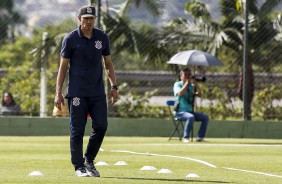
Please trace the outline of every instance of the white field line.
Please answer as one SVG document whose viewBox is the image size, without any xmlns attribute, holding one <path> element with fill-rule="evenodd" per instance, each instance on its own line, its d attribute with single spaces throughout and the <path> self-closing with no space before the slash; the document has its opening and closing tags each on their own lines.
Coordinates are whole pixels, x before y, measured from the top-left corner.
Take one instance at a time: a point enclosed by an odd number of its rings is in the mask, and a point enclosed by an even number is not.
<svg viewBox="0 0 282 184">
<path fill-rule="evenodd" d="M 210 146 L 227 147 L 282 147 L 282 144 L 208 144 L 204 143 L 194 144 L 188 144 L 190 143 L 186 144 L 180 143 L 173 144 L 167 143 L 169 144 L 163 143 L 150 143 L 146 144 L 141 144 L 139 145 L 156 146 L 173 146 L 171 145 L 176 146 Z"/>
<path fill-rule="evenodd" d="M 200 160 L 187 157 L 178 156 L 170 155 L 163 155 L 159 154 L 147 153 L 136 152 L 124 150 L 111 150 L 111 152 L 127 153 L 133 154 L 146 155 L 154 156 L 165 157 L 176 158 L 188 160 L 193 161 L 200 163 L 201 163 L 210 167 L 217 168 L 216 166 L 204 161 Z"/>
<path fill-rule="evenodd" d="M 222 167 L 225 169 L 237 171 L 244 172 L 252 173 L 257 174 L 269 176 L 274 177 L 282 178 L 282 176 L 271 174 L 260 172 L 248 170 L 238 169 L 234 168 L 230 168 Z"/>
<path fill-rule="evenodd" d="M 124 153 L 136 154 L 143 155 L 157 156 L 164 157 L 176 158 L 188 160 L 198 162 L 213 168 L 217 168 L 218 167 L 207 162 L 200 160 L 187 157 L 178 156 L 170 155 L 165 155 L 149 153 L 136 152 L 124 150 L 111 150 L 111 152 Z M 282 178 L 282 176 L 266 173 L 262 172 L 247 170 L 245 170 L 233 168 L 221 167 L 224 169 L 232 170 L 237 171 L 246 172 L 256 174 L 263 175 L 267 176 L 274 177 Z"/>
</svg>

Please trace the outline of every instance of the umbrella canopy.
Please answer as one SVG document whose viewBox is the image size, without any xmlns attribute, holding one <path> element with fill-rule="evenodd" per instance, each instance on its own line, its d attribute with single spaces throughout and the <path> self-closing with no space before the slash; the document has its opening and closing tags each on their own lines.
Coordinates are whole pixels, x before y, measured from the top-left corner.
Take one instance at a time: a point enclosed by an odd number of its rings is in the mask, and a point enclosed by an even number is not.
<svg viewBox="0 0 282 184">
<path fill-rule="evenodd" d="M 183 51 L 176 54 L 172 57 L 170 59 L 167 63 L 170 64 L 189 65 L 206 66 L 223 66 L 223 63 L 218 60 L 217 58 L 210 54 L 206 52 L 197 50 L 189 50 L 187 51 Z"/>
</svg>

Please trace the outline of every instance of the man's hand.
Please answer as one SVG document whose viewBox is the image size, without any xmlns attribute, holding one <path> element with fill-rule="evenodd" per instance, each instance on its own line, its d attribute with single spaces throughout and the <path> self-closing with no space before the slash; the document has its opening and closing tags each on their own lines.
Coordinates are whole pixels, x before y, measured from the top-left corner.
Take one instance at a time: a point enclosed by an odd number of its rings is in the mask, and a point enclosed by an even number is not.
<svg viewBox="0 0 282 184">
<path fill-rule="evenodd" d="M 58 92 L 55 97 L 54 104 L 61 112 L 61 108 L 63 104 L 64 106 L 64 96 L 63 98 L 62 94 L 58 94 Z"/>
<path fill-rule="evenodd" d="M 192 84 L 196 84 L 197 82 L 197 80 L 196 80 L 192 78 L 191 77 L 190 81 Z"/>
<path fill-rule="evenodd" d="M 111 104 L 115 104 L 117 102 L 118 98 L 118 91 L 115 89 L 111 89 L 110 93 L 111 103 Z"/>
</svg>

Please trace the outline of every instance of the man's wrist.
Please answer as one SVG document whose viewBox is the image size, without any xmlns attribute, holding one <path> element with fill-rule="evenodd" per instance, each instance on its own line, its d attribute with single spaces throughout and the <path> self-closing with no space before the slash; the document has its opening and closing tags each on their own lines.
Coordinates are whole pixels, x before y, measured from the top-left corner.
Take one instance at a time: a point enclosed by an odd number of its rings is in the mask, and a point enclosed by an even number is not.
<svg viewBox="0 0 282 184">
<path fill-rule="evenodd" d="M 56 89 L 56 93 L 58 94 L 62 94 L 62 90 L 60 89 Z"/>
</svg>

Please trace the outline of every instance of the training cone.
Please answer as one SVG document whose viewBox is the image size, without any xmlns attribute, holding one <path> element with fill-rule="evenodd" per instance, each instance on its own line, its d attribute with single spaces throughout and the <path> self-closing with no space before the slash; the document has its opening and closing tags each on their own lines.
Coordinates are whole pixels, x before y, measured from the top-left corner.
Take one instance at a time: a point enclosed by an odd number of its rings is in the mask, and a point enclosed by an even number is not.
<svg viewBox="0 0 282 184">
<path fill-rule="evenodd" d="M 95 166 L 105 166 L 109 164 L 103 161 L 100 161 L 96 163 Z"/>
<path fill-rule="evenodd" d="M 115 165 L 121 165 L 119 166 L 129 165 L 124 161 L 117 161 L 119 162 L 115 163 Z"/>
<path fill-rule="evenodd" d="M 39 171 L 33 171 L 28 175 L 31 176 L 43 176 L 43 173 Z"/>
<path fill-rule="evenodd" d="M 197 174 L 193 173 L 189 173 L 186 177 L 192 178 L 199 177 Z"/>
<path fill-rule="evenodd" d="M 161 169 L 156 173 L 167 174 L 169 174 L 173 172 L 169 169 Z"/>
<path fill-rule="evenodd" d="M 153 166 L 145 166 L 140 169 L 141 170 L 158 170 Z"/>
<path fill-rule="evenodd" d="M 105 149 L 101 148 L 98 150 L 103 152 L 104 150 Z"/>
</svg>

